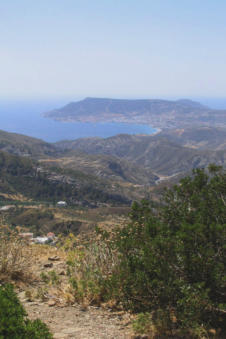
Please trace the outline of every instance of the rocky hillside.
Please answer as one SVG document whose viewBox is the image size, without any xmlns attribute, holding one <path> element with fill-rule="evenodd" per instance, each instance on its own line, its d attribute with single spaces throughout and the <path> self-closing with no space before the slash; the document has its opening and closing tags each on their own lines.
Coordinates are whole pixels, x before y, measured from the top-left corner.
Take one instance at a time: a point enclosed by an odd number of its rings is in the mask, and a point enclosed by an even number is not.
<svg viewBox="0 0 226 339">
<path fill-rule="evenodd" d="M 21 156 L 30 156 L 34 157 L 45 156 L 50 156 L 56 154 L 56 150 L 54 146 L 55 145 L 50 144 L 39 139 L 38 139 L 23 135 L 14 133 L 10 133 L 0 130 L 0 150 L 3 151 L 13 154 Z"/>
<path fill-rule="evenodd" d="M 222 166 L 226 165 L 226 130 L 222 128 L 205 127 L 164 130 L 154 135 L 147 136 L 122 134 L 107 138 L 87 138 L 70 141 L 64 141 L 53 144 L 49 144 L 37 139 L 5 132 L 0 133 L 2 149 L 11 153 L 23 155 L 19 162 L 29 162 L 29 158 L 35 158 L 38 172 L 47 181 L 40 186 L 37 182 L 37 176 L 33 179 L 25 179 L 23 175 L 21 180 L 14 178 L 14 184 L 4 183 L 2 187 L 20 192 L 31 191 L 43 199 L 53 194 L 55 199 L 62 198 L 74 201 L 88 201 L 105 202 L 116 201 L 120 203 L 144 197 L 151 187 L 163 179 L 175 180 L 177 176 L 181 177 L 197 167 L 206 167 L 210 163 L 215 163 Z M 46 190 L 45 195 L 41 189 L 42 185 L 54 187 Z M 30 178 L 35 176 L 30 174 Z M 15 184 L 17 179 L 17 189 Z"/>
<path fill-rule="evenodd" d="M 210 149 L 211 150 L 222 150 L 226 149 L 226 128 L 200 127 L 192 127 L 194 128 L 178 129 L 171 129 L 165 130 L 160 133 L 158 137 L 163 136 L 175 143 L 178 143 L 179 145 L 197 149 L 204 150 Z"/>
<path fill-rule="evenodd" d="M 219 165 L 225 166 L 226 162 L 226 151 L 224 147 L 226 138 L 224 130 L 215 129 L 211 131 L 209 138 L 205 130 L 204 136 L 202 136 L 202 129 L 197 129 L 192 132 L 185 130 L 185 138 L 183 138 L 177 130 L 165 131 L 153 136 L 141 136 L 119 135 L 105 139 L 97 138 L 79 139 L 72 141 L 65 141 L 55 144 L 61 151 L 74 150 L 84 152 L 88 154 L 99 154 L 117 157 L 127 161 L 155 173 L 167 176 L 183 172 L 187 172 L 198 167 L 204 167 L 213 162 Z M 201 146 L 205 144 L 208 145 L 208 150 L 204 150 Z M 189 142 L 190 147 L 187 147 Z M 213 149 L 210 148 L 213 144 Z M 219 149 L 217 152 L 215 149 Z"/>
<path fill-rule="evenodd" d="M 114 156 L 102 154 L 89 154 L 71 150 L 73 151 L 66 152 L 61 156 L 55 159 L 51 159 L 51 164 L 55 166 L 59 167 L 63 169 L 68 169 L 77 170 L 87 174 L 96 176 L 102 179 L 106 179 L 117 182 L 126 183 L 130 183 L 140 185 L 154 185 L 158 177 L 153 172 L 139 165 L 139 163 L 135 164 L 134 162 L 128 161 L 122 158 Z M 41 162 L 43 164 L 48 164 L 50 159 L 42 159 Z"/>
<path fill-rule="evenodd" d="M 69 172 L 58 169 L 60 168 L 43 167 L 29 158 L 12 155 L 4 152 L 0 152 L 0 175 L 1 179 L 0 184 L 0 195 L 2 199 L 7 196 L 8 199 L 19 196 L 26 200 L 27 199 L 34 199 L 40 201 L 44 201 L 55 202 L 59 200 L 65 200 L 72 204 L 77 204 L 87 206 L 91 205 L 96 206 L 101 203 L 120 204 L 129 204 L 129 199 L 118 193 L 117 189 L 111 187 L 113 186 L 105 181 L 101 181 L 96 177 L 91 175 L 87 175 L 79 171 L 71 171 Z"/>
</svg>

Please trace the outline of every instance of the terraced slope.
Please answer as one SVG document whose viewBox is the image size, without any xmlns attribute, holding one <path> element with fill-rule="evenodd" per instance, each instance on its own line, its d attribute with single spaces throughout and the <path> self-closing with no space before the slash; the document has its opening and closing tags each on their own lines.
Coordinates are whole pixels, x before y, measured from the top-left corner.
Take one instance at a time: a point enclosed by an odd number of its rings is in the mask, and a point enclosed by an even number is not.
<svg viewBox="0 0 226 339">
<path fill-rule="evenodd" d="M 42 167 L 37 163 L 28 158 L 11 155 L 8 153 L 0 152 L 0 195 L 2 199 L 5 199 L 7 193 L 7 197 L 20 195 L 28 199 L 34 199 L 40 201 L 46 201 L 55 202 L 59 200 L 65 200 L 72 204 L 77 204 L 87 206 L 91 205 L 96 206 L 101 203 L 118 204 L 129 204 L 129 199 L 122 195 L 110 184 L 106 181 L 101 181 L 95 176 L 85 174 L 79 171 L 72 171 L 68 172 L 60 169 L 54 169 L 50 167 Z"/>
</svg>

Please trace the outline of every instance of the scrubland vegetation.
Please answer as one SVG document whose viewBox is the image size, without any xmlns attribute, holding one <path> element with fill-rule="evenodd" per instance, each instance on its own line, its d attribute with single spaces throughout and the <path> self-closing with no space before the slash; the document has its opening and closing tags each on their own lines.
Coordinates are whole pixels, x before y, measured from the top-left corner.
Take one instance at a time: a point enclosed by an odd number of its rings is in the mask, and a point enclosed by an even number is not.
<svg viewBox="0 0 226 339">
<path fill-rule="evenodd" d="M 133 329 L 138 334 L 145 334 L 152 338 L 223 338 L 226 330 L 226 180 L 226 171 L 212 164 L 207 171 L 200 169 L 195 170 L 192 176 L 182 179 L 180 183 L 171 189 L 166 191 L 162 198 L 161 204 L 155 204 L 148 201 L 134 202 L 130 211 L 129 220 L 114 228 L 104 227 L 97 227 L 95 236 L 81 238 L 71 235 L 59 239 L 58 247 L 66 258 L 67 270 L 65 278 L 68 283 L 68 302 L 79 302 L 86 305 L 103 305 L 113 308 L 130 312 L 134 318 Z M 33 256 L 27 254 L 30 248 L 19 242 L 17 238 L 11 239 L 9 234 L 5 233 L 1 238 L 1 258 L 0 267 L 1 281 L 22 279 L 28 279 L 29 272 L 24 276 L 24 261 Z M 61 279 L 56 271 L 52 270 L 40 276 L 47 287 L 51 285 L 60 290 Z"/>
<path fill-rule="evenodd" d="M 213 336 L 221 337 L 225 331 L 226 317 L 226 223 L 226 175 L 221 169 L 210 165 L 208 174 L 203 170 L 196 170 L 192 177 L 187 177 L 171 190 L 167 191 L 160 207 L 153 206 L 145 200 L 140 203 L 134 203 L 130 215 L 130 222 L 124 226 L 111 231 L 99 230 L 99 236 L 98 240 L 82 247 L 77 247 L 68 255 L 69 274 L 77 301 L 85 300 L 97 304 L 108 302 L 116 307 L 122 308 L 138 314 L 133 328 L 139 333 L 148 333 L 151 339 L 161 335 L 167 337 L 207 338 Z"/>
<path fill-rule="evenodd" d="M 0 338 L 3 339 L 50 339 L 52 336 L 47 326 L 38 319 L 32 321 L 27 318 L 27 314 L 14 291 L 13 286 L 9 284 L 9 282 L 29 284 L 34 280 L 32 269 L 32 250 L 26 241 L 18 237 L 18 234 L 7 227 L 2 226 L 0 234 Z"/>
<path fill-rule="evenodd" d="M 30 158 L 14 155 L 0 151 L 0 174 L 1 178 L 0 183 L 0 196 L 4 197 L 5 194 L 9 197 L 13 195 L 16 196 L 20 195 L 25 200 L 54 203 L 60 200 L 67 200 L 70 204 L 74 206 L 78 204 L 86 206 L 90 206 L 91 205 L 95 207 L 99 204 L 105 204 L 109 203 L 113 205 L 129 205 L 129 199 L 123 195 L 117 193 L 112 188 L 110 183 L 100 181 L 97 177 L 85 174 L 83 172 L 49 167 L 42 168 L 38 162 Z"/>
<path fill-rule="evenodd" d="M 10 229 L 6 226 L 1 226 L 0 235 L 0 281 L 25 281 L 27 282 L 31 280 L 32 274 L 30 270 L 31 258 L 31 249 L 27 242 L 22 239 L 18 237 L 18 232 Z"/>
</svg>

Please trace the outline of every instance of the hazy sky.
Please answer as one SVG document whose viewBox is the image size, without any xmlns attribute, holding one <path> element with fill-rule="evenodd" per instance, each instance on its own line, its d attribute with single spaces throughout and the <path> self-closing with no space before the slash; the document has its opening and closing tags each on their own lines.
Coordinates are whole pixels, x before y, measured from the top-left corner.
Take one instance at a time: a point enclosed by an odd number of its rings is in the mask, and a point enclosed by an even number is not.
<svg viewBox="0 0 226 339">
<path fill-rule="evenodd" d="M 208 96 L 215 97 L 226 97 L 226 0 L 80 0 L 0 0 L 0 98 L 28 98 L 67 97 L 71 99 L 84 96 L 119 97 L 135 98 Z"/>
</svg>

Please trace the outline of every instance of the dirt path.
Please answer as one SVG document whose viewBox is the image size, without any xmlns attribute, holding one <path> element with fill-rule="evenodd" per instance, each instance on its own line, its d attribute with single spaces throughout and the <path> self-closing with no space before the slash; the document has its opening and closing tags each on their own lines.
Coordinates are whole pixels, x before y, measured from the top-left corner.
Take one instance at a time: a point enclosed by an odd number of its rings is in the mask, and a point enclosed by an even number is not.
<svg viewBox="0 0 226 339">
<path fill-rule="evenodd" d="M 54 306 L 50 307 L 48 304 L 37 302 L 23 302 L 24 306 L 30 319 L 34 319 L 39 318 L 47 324 L 54 335 L 54 338 L 59 339 L 67 338 L 86 339 L 127 339 L 132 338 L 131 329 L 129 325 L 129 320 L 126 315 L 116 314 L 107 310 L 90 306 L 91 307 L 85 308 L 76 304 L 72 306 L 60 307 Z"/>
<path fill-rule="evenodd" d="M 30 286 L 20 286 L 17 291 L 17 295 L 25 308 L 30 319 L 36 319 L 38 318 L 47 324 L 53 334 L 55 339 L 65 339 L 69 338 L 84 339 L 129 339 L 133 337 L 132 334 L 130 315 L 124 312 L 113 312 L 111 309 L 103 307 L 85 306 L 72 301 L 68 304 L 64 298 L 65 294 L 69 287 L 68 280 L 66 273 L 67 268 L 66 259 L 61 251 L 51 247 L 39 246 L 33 248 L 32 272 L 36 278 Z M 47 278 L 51 272 L 54 272 L 59 280 L 57 285 L 52 281 L 45 283 L 40 277 L 44 274 Z M 39 289 L 43 292 L 37 296 Z M 42 300 L 43 295 L 46 297 Z"/>
</svg>

